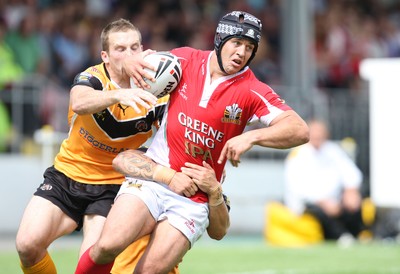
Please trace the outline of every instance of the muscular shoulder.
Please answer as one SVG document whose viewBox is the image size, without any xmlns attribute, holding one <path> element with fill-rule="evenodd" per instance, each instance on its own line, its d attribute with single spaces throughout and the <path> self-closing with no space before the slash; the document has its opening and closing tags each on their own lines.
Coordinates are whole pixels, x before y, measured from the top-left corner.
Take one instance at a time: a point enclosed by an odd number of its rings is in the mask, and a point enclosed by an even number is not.
<svg viewBox="0 0 400 274">
<path fill-rule="evenodd" d="M 181 60 L 183 60 L 180 62 L 183 62 L 191 60 L 196 60 L 200 61 L 205 60 L 207 59 L 211 51 L 207 51 L 195 49 L 190 47 L 179 47 L 181 48 L 176 48 L 170 51 L 174 54 Z"/>
<path fill-rule="evenodd" d="M 267 84 L 262 82 L 258 80 L 250 69 L 247 69 L 243 74 L 244 81 L 239 81 L 238 86 L 241 91 L 248 90 L 250 95 L 254 100 L 262 105 L 267 104 L 267 105 L 277 107 L 283 110 L 291 110 L 291 107 L 287 105 L 285 101 L 279 94 L 274 91 L 274 89 Z"/>
<path fill-rule="evenodd" d="M 83 85 L 91 87 L 94 89 L 98 90 L 102 90 L 103 88 L 106 84 L 108 80 L 107 74 L 105 71 L 103 64 L 101 64 L 94 66 L 90 67 L 84 71 L 79 73 L 75 76 L 74 81 L 72 86 L 79 85 Z"/>
</svg>

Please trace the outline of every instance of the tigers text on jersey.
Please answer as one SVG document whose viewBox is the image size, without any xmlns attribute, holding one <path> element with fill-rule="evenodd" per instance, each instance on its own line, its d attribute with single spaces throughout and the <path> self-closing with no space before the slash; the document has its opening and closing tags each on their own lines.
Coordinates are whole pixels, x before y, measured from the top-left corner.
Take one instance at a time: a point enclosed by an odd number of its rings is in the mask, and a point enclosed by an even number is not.
<svg viewBox="0 0 400 274">
<path fill-rule="evenodd" d="M 196 50 L 186 47 L 172 50 L 171 52 L 180 58 L 183 73 L 179 85 L 172 93 L 160 129 L 157 133 L 147 153 L 155 161 L 179 171 L 186 161 L 201 165 L 203 160 L 209 163 L 216 172 L 217 179 L 221 178 L 225 163 L 219 165 L 217 162 L 225 142 L 231 138 L 241 134 L 249 123 L 259 121 L 268 126 L 273 119 L 283 112 L 291 109 L 269 86 L 259 81 L 248 67 L 236 74 L 223 77 L 211 83 L 209 69 L 209 61 L 213 52 Z M 199 192 L 191 198 L 199 202 L 207 202 L 207 197 L 204 192 Z"/>
<path fill-rule="evenodd" d="M 142 113 L 137 113 L 133 108 L 117 104 L 113 105 L 97 113 L 86 115 L 78 115 L 72 111 L 70 104 L 68 115 L 68 120 L 70 128 L 68 138 L 63 141 L 60 150 L 55 159 L 55 168 L 74 180 L 82 183 L 93 184 L 121 184 L 125 177 L 112 168 L 112 161 L 118 153 L 127 149 L 135 149 L 142 145 L 146 140 L 152 136 L 152 125 L 158 126 L 158 119 L 161 119 L 168 97 L 162 97 L 152 109 L 148 110 L 140 106 Z M 114 90 L 118 88 L 115 83 L 111 80 L 103 62 L 87 69 L 75 77 L 74 85 L 86 85 L 103 92 Z"/>
</svg>

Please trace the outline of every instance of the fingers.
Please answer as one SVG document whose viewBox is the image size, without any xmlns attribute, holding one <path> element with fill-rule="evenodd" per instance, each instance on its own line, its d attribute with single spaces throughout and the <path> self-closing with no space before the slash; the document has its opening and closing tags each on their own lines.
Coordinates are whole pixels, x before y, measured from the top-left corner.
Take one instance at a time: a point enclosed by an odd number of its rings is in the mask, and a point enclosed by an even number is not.
<svg viewBox="0 0 400 274">
<path fill-rule="evenodd" d="M 152 73 L 151 74 L 150 70 L 155 71 L 154 67 L 148 63 L 147 62 L 143 62 L 143 67 L 149 68 L 148 69 L 138 68 L 133 73 L 131 77 L 132 81 L 135 85 L 137 87 L 145 89 L 149 89 L 151 88 L 150 84 L 145 81 L 150 81 L 154 83 L 156 81 L 154 77 L 154 72 Z"/>
<path fill-rule="evenodd" d="M 137 113 L 140 113 L 141 111 L 137 104 L 138 104 L 146 108 L 146 109 L 150 109 L 152 107 L 144 101 L 140 99 L 133 99 L 133 102 L 130 102 L 128 105 L 132 107 Z"/>
<path fill-rule="evenodd" d="M 210 166 L 207 162 L 203 161 L 203 167 L 204 167 L 210 170 L 211 168 L 212 170 L 211 164 Z"/>
<path fill-rule="evenodd" d="M 128 105 L 131 106 L 135 111 L 135 112 L 139 114 L 141 112 L 140 108 L 135 104 L 137 103 L 133 103 Z"/>
<path fill-rule="evenodd" d="M 157 51 L 150 49 L 148 49 L 146 50 L 142 52 L 141 51 L 142 57 L 148 56 L 147 55 L 155 53 Z"/>
<path fill-rule="evenodd" d="M 157 97 L 156 97 L 150 93 L 141 89 L 121 89 L 117 91 L 116 90 L 115 96 L 119 103 L 123 105 L 132 107 L 137 113 L 141 112 L 139 105 L 147 109 L 149 109 L 154 105 L 157 103 Z"/>
<path fill-rule="evenodd" d="M 152 77 L 147 75 L 149 74 L 146 74 L 144 70 L 143 70 L 139 77 L 135 80 L 138 80 L 138 84 L 144 89 L 150 89 L 151 87 L 145 80 L 146 76 L 144 75 L 146 75 L 151 78 Z"/>
<path fill-rule="evenodd" d="M 225 144 L 221 152 L 220 156 L 217 161 L 218 164 L 222 164 L 225 159 L 227 152 L 228 148 L 227 148 L 226 144 Z"/>
<path fill-rule="evenodd" d="M 150 87 L 150 86 L 145 80 L 143 75 L 145 75 L 145 73 L 144 69 L 140 68 L 136 68 L 132 73 L 130 77 L 131 77 L 131 82 L 133 82 L 134 86 L 131 85 L 132 88 L 138 88 L 149 89 Z"/>
<path fill-rule="evenodd" d="M 193 179 L 193 182 L 189 187 L 184 190 L 183 189 L 183 193 L 186 197 L 190 197 L 194 195 L 198 190 L 198 188 L 196 184 Z"/>
<path fill-rule="evenodd" d="M 203 167 L 196 164 L 191 163 L 189 162 L 185 162 L 185 166 L 186 166 L 188 171 L 188 169 L 193 170 L 202 170 Z"/>
<path fill-rule="evenodd" d="M 132 56 L 124 65 L 124 69 L 131 78 L 134 85 L 139 88 L 149 89 L 150 85 L 145 81 L 147 80 L 155 83 L 155 79 L 153 75 L 156 70 L 154 66 L 144 60 L 144 57 L 155 52 L 156 51 L 148 49 L 144 51 L 140 54 Z"/>
<path fill-rule="evenodd" d="M 141 77 L 145 79 L 147 79 L 154 83 L 155 82 L 154 73 L 149 73 L 152 72 L 156 72 L 157 70 L 158 69 L 151 64 L 150 63 L 143 60 L 143 61 L 141 64 L 143 68 L 141 72 Z M 148 55 L 157 52 L 149 49 L 141 53 L 143 58 Z M 149 87 L 150 89 L 150 86 Z"/>
<path fill-rule="evenodd" d="M 236 160 L 230 159 L 229 160 L 232 165 L 232 166 L 237 167 L 238 167 L 238 166 L 240 162 L 240 160 Z"/>
<path fill-rule="evenodd" d="M 194 191 L 197 191 L 198 189 L 198 184 L 201 182 L 197 179 L 192 179 L 193 183 L 192 187 Z"/>
<path fill-rule="evenodd" d="M 219 163 L 217 164 L 222 164 L 225 159 L 229 160 L 232 165 L 233 166 L 237 168 L 240 162 L 240 154 L 233 148 L 229 148 L 231 147 L 227 144 L 226 143 L 222 150 L 219 158 L 217 162 Z"/>
</svg>

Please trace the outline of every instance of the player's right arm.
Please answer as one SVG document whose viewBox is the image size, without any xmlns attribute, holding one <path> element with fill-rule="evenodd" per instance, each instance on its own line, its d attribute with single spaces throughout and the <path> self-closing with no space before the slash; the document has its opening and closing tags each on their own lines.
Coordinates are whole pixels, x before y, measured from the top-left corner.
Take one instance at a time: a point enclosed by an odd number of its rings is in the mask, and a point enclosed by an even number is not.
<svg viewBox="0 0 400 274">
<path fill-rule="evenodd" d="M 118 154 L 113 161 L 113 168 L 117 171 L 126 176 L 140 179 L 149 180 L 169 185 L 170 189 L 176 193 L 188 197 L 190 197 L 195 194 L 198 189 L 196 185 L 191 178 L 180 172 L 177 172 L 171 168 L 165 167 L 156 163 L 151 159 L 145 155 L 143 151 L 137 150 L 127 150 Z"/>
<path fill-rule="evenodd" d="M 101 90 L 97 90 L 91 87 L 84 85 L 79 85 L 79 84 L 72 87 L 70 94 L 70 102 L 72 111 L 80 115 L 90 114 L 98 112 L 114 104 L 120 103 L 120 104 L 134 108 L 136 112 L 140 113 L 140 110 L 137 106 L 140 105 L 148 109 L 157 102 L 157 98 L 148 92 L 138 88 L 134 89 L 124 89 L 112 90 L 105 92 Z"/>
</svg>

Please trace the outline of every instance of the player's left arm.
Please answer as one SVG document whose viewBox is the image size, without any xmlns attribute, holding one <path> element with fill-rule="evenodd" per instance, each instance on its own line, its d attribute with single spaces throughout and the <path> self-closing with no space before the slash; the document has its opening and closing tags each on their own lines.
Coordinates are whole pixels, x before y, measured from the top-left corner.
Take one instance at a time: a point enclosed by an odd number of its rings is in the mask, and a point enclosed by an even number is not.
<svg viewBox="0 0 400 274">
<path fill-rule="evenodd" d="M 155 83 L 155 79 L 146 69 L 146 68 L 153 71 L 156 71 L 156 68 L 149 63 L 144 61 L 144 57 L 155 52 L 154 50 L 148 49 L 140 53 L 129 55 L 124 58 L 123 63 L 123 69 L 126 74 L 130 76 L 136 86 L 146 89 L 150 88 L 150 85 L 145 82 L 145 78 Z"/>
<path fill-rule="evenodd" d="M 230 208 L 230 202 L 227 196 L 223 194 L 221 188 L 221 192 L 216 195 L 212 196 L 209 195 L 209 225 L 207 228 L 207 232 L 211 239 L 220 240 L 227 234 L 230 224 L 229 210 Z M 220 195 L 221 195 L 224 202 L 220 203 Z"/>
<path fill-rule="evenodd" d="M 223 194 L 222 185 L 216 178 L 215 172 L 209 164 L 204 161 L 202 166 L 187 162 L 184 167 L 181 168 L 182 172 L 191 178 L 195 182 L 199 189 L 206 193 L 208 195 L 209 219 L 209 225 L 207 228 L 207 232 L 211 239 L 221 240 L 226 234 L 230 225 L 229 210 L 230 206 L 229 199 Z"/>
<path fill-rule="evenodd" d="M 279 115 L 272 121 L 268 127 L 261 128 L 253 130 L 250 130 L 228 140 L 225 144 L 218 159 L 218 163 L 222 163 L 225 158 L 229 160 L 235 168 L 240 162 L 240 156 L 244 153 L 249 150 L 255 145 L 279 149 L 285 149 L 297 146 L 305 143 L 309 141 L 309 131 L 306 123 L 294 110 L 287 110 Z"/>
</svg>

